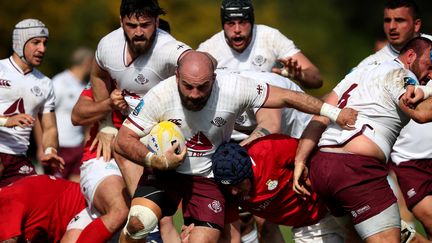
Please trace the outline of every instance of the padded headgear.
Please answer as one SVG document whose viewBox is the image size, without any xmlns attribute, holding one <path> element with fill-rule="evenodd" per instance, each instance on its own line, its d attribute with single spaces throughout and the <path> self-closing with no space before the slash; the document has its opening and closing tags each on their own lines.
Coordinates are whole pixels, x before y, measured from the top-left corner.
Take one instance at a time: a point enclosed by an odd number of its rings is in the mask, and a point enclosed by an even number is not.
<svg viewBox="0 0 432 243">
<path fill-rule="evenodd" d="M 254 11 L 253 6 L 251 0 L 224 0 L 222 1 L 221 10 L 221 18 L 222 26 L 223 26 L 225 22 L 230 21 L 236 19 L 243 19 L 249 21 L 253 26 L 254 22 Z"/>
<path fill-rule="evenodd" d="M 20 58 L 24 60 L 24 48 L 26 43 L 31 39 L 37 37 L 48 37 L 49 34 L 48 29 L 40 20 L 34 19 L 25 19 L 16 24 L 13 33 L 12 38 L 13 50 Z"/>
<path fill-rule="evenodd" d="M 252 162 L 250 157 L 246 149 L 236 143 L 227 143 L 220 145 L 212 157 L 212 164 L 214 176 L 216 182 L 227 185 L 234 185 L 239 183 L 243 181 L 244 179 L 253 177 Z"/>
</svg>

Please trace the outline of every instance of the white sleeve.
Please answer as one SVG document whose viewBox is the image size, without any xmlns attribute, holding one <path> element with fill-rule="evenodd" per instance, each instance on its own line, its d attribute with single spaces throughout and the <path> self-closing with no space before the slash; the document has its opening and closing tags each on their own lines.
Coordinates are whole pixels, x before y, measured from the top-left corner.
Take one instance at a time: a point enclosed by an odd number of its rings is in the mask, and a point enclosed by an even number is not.
<svg viewBox="0 0 432 243">
<path fill-rule="evenodd" d="M 54 88 L 51 80 L 49 80 L 48 85 L 48 91 L 44 105 L 43 110 L 42 108 L 42 113 L 47 113 L 56 111 L 55 110 L 55 104 L 56 96 L 55 98 Z"/>
<path fill-rule="evenodd" d="M 255 79 L 247 79 L 238 75 L 237 80 L 237 84 L 236 91 L 238 96 L 245 102 L 246 108 L 260 108 L 264 104 L 268 97 L 269 85 L 264 81 L 259 81 Z"/>
</svg>

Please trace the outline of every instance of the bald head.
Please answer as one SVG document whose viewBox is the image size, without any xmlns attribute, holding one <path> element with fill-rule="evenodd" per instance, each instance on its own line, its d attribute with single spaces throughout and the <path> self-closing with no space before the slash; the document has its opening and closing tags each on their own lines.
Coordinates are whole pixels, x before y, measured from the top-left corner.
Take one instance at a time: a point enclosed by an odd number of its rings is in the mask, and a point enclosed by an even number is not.
<svg viewBox="0 0 432 243">
<path fill-rule="evenodd" d="M 188 51 L 179 61 L 176 74 L 180 96 L 183 106 L 190 110 L 197 111 L 203 108 L 210 96 L 215 78 L 214 70 L 215 66 L 211 56 L 208 53 L 195 51 Z"/>
</svg>

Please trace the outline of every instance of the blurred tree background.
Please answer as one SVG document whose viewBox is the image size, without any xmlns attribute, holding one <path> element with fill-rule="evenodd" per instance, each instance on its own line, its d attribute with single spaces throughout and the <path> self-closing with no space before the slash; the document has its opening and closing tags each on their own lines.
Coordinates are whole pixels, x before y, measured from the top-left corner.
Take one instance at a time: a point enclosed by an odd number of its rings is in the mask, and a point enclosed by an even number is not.
<svg viewBox="0 0 432 243">
<path fill-rule="evenodd" d="M 268 25 L 277 28 L 297 45 L 320 69 L 325 82 L 324 87 L 312 94 L 321 95 L 328 91 L 354 66 L 365 57 L 372 53 L 374 41 L 378 36 L 382 35 L 382 16 L 384 0 L 345 1 L 341 0 L 266 0 L 254 0 L 256 23 Z M 41 0 L 37 1 L 25 0 L 1 0 L 0 5 L 0 32 L 2 36 L 0 40 L 0 57 L 4 58 L 12 53 L 11 44 L 11 37 L 13 28 L 16 23 L 25 18 L 37 18 L 41 20 L 48 26 L 50 33 L 49 45 L 44 62 L 40 69 L 50 77 L 66 68 L 70 53 L 78 46 L 85 45 L 95 49 L 99 39 L 111 31 L 119 27 L 119 12 L 120 0 Z M 195 48 L 202 42 L 221 29 L 219 13 L 220 0 L 159 0 L 161 6 L 166 9 L 168 14 L 162 17 L 170 22 L 173 36 Z M 422 32 L 432 34 L 432 0 L 418 0 L 417 2 L 421 9 L 423 21 Z"/>
</svg>

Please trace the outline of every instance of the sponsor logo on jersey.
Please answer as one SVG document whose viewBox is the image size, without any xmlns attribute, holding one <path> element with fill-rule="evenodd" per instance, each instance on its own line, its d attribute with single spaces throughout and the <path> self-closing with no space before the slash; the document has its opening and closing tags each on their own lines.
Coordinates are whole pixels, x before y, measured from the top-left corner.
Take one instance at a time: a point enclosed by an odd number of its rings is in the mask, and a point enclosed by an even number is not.
<svg viewBox="0 0 432 243">
<path fill-rule="evenodd" d="M 144 105 L 144 101 L 142 98 L 139 103 L 136 107 L 133 112 L 133 115 L 138 116 L 138 115 L 143 107 Z"/>
<path fill-rule="evenodd" d="M 175 119 L 168 119 L 168 121 L 172 122 L 178 126 L 181 127 L 182 121 L 182 119 L 177 119 L 173 118 Z"/>
<path fill-rule="evenodd" d="M 18 173 L 23 174 L 30 174 L 33 170 L 33 168 L 27 165 L 22 165 L 24 166 L 21 166 L 18 172 Z"/>
<path fill-rule="evenodd" d="M 261 211 L 266 209 L 276 197 L 271 197 L 273 198 L 270 198 L 266 200 L 260 204 L 259 203 L 258 207 L 255 208 L 251 208 L 256 211 Z"/>
<path fill-rule="evenodd" d="M 366 205 L 364 206 L 359 209 L 351 211 L 351 213 L 354 218 L 370 210 L 372 208 L 368 205 Z"/>
<path fill-rule="evenodd" d="M 189 151 L 192 153 L 191 156 L 199 157 L 203 156 L 206 152 L 210 151 L 213 149 L 213 145 L 203 132 L 200 131 L 197 133 L 188 140 L 186 141 L 186 145 Z"/>
<path fill-rule="evenodd" d="M 411 198 L 416 195 L 416 192 L 414 188 L 410 188 L 412 189 L 408 190 L 407 194 L 408 198 Z"/>
<path fill-rule="evenodd" d="M 143 74 L 140 74 L 133 80 L 137 83 L 141 85 L 144 85 L 148 83 L 149 81 L 150 80 L 146 78 Z"/>
<path fill-rule="evenodd" d="M 227 122 L 224 118 L 220 117 L 218 117 L 214 118 L 211 122 L 211 124 L 212 124 L 217 127 L 221 127 L 225 125 Z"/>
<path fill-rule="evenodd" d="M 35 86 L 31 88 L 31 92 L 37 97 L 39 97 L 43 95 L 42 91 L 39 86 Z"/>
<path fill-rule="evenodd" d="M 0 88 L 10 88 L 11 86 L 11 81 L 9 80 L 4 79 L 0 79 Z"/>
<path fill-rule="evenodd" d="M 254 57 L 253 62 L 252 60 L 253 65 L 258 66 L 262 66 L 266 61 L 266 57 L 265 59 L 262 55 L 258 55 Z"/>
<path fill-rule="evenodd" d="M 404 88 L 407 88 L 408 85 L 416 85 L 418 82 L 414 79 L 410 77 L 405 77 L 403 78 L 404 82 Z"/>
<path fill-rule="evenodd" d="M 222 211 L 222 207 L 219 201 L 215 200 L 212 203 L 208 204 L 209 209 L 216 213 L 220 213 Z"/>
<path fill-rule="evenodd" d="M 184 44 L 180 44 L 177 46 L 177 50 L 179 50 L 185 48 L 185 45 Z"/>
<path fill-rule="evenodd" d="M 269 179 L 266 183 L 267 187 L 268 185 L 268 190 L 271 191 L 275 189 L 276 189 L 277 185 L 278 187 L 278 182 L 277 180 L 273 180 Z"/>
</svg>

